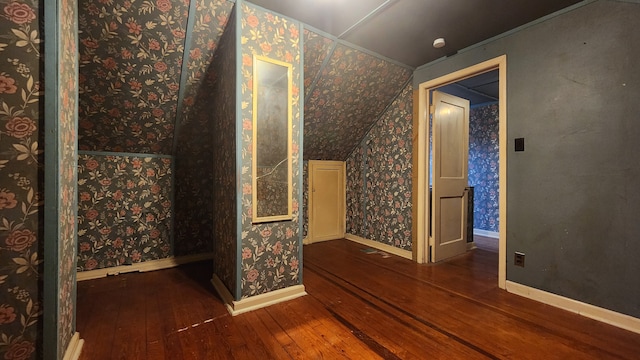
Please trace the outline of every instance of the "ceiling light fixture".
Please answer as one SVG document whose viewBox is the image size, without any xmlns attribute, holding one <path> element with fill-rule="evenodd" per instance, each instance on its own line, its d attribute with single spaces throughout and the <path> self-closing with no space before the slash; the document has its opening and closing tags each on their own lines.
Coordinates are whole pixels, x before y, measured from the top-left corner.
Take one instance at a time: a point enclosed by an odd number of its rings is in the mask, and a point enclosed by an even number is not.
<svg viewBox="0 0 640 360">
<path fill-rule="evenodd" d="M 433 45 L 434 48 L 440 48 L 444 47 L 446 43 L 444 38 L 438 38 L 434 40 Z"/>
</svg>

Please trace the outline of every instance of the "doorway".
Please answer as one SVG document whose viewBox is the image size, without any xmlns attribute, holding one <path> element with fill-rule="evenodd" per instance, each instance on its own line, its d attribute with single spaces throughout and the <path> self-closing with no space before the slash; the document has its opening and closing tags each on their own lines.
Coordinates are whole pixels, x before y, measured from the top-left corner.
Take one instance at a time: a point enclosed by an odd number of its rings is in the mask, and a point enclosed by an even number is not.
<svg viewBox="0 0 640 360">
<path fill-rule="evenodd" d="M 345 162 L 339 161 L 318 161 L 310 160 L 309 163 L 309 227 L 307 244 L 309 244 L 320 241 L 339 239 L 345 237 L 345 209 L 346 205 L 345 194 L 346 194 L 345 187 Z"/>
<path fill-rule="evenodd" d="M 416 95 L 417 107 L 416 121 L 414 126 L 418 140 L 414 146 L 414 164 L 417 175 L 413 198 L 416 209 L 414 215 L 418 219 L 415 233 L 413 257 L 417 263 L 429 263 L 429 239 L 431 212 L 429 205 L 429 180 L 432 175 L 429 168 L 429 106 L 432 102 L 431 95 L 432 91 L 494 70 L 498 72 L 498 105 L 499 179 L 498 199 L 499 204 L 498 275 L 498 284 L 500 288 L 506 288 L 506 242 L 507 210 L 506 205 L 507 165 L 506 150 L 507 146 L 506 87 L 506 56 L 504 55 L 476 65 L 460 70 L 420 84 Z"/>
</svg>

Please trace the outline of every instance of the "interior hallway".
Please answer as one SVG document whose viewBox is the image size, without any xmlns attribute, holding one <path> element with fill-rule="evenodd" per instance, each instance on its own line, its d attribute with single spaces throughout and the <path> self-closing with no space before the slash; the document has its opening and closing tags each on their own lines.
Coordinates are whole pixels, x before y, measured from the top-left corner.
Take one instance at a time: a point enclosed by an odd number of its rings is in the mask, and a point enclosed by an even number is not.
<svg viewBox="0 0 640 360">
<path fill-rule="evenodd" d="M 434 265 L 419 265 L 400 257 L 363 252 L 364 246 L 345 240 L 336 240 L 304 246 L 304 283 L 309 295 L 231 318 L 209 283 L 212 267 L 210 262 L 202 262 L 173 269 L 144 273 L 133 273 L 78 283 L 78 329 L 86 342 L 80 359 L 332 359 L 336 358 L 359 359 L 451 359 L 502 358 L 525 359 L 633 359 L 640 353 L 640 335 L 623 330 L 502 291 L 497 288 L 497 253 L 488 249 L 479 248 L 445 263 Z"/>
</svg>

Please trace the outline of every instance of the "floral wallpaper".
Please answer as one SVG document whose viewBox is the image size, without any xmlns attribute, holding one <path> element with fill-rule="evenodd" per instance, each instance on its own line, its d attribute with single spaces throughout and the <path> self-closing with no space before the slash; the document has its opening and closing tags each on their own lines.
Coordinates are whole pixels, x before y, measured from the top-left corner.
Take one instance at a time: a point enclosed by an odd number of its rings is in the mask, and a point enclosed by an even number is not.
<svg viewBox="0 0 640 360">
<path fill-rule="evenodd" d="M 300 120 L 300 61 L 300 25 L 296 22 L 241 2 L 241 61 L 241 79 L 242 107 L 241 120 L 243 125 L 239 144 L 242 160 L 242 175 L 240 180 L 242 189 L 241 208 L 242 221 L 240 282 L 241 292 L 240 297 L 244 298 L 299 284 L 301 280 L 300 274 L 301 234 L 299 234 L 299 193 L 301 184 L 299 142 Z M 252 135 L 252 58 L 254 53 L 293 64 L 293 92 L 292 96 L 293 118 L 293 157 L 292 161 L 293 183 L 293 220 L 252 225 L 252 187 L 251 183 Z"/>
<path fill-rule="evenodd" d="M 43 114 L 39 111 L 43 105 L 41 56 L 43 51 L 39 24 L 41 10 L 39 2 L 12 0 L 0 0 L 0 57 L 2 64 L 0 68 L 0 265 L 0 345 L 0 359 L 33 359 L 40 351 L 40 333 L 42 313 L 42 297 L 39 284 L 42 273 L 42 229 L 43 201 L 42 154 Z"/>
<path fill-rule="evenodd" d="M 498 104 L 470 108 L 469 167 L 469 184 L 474 187 L 474 228 L 495 232 L 499 232 L 499 200 L 498 196 L 499 188 L 499 129 Z"/>
<path fill-rule="evenodd" d="M 185 37 L 189 0 L 87 0 L 79 3 L 78 23 L 80 30 L 80 71 L 79 136 L 80 150 L 125 152 L 134 153 L 171 154 Z"/>
<path fill-rule="evenodd" d="M 78 88 L 78 57 L 77 53 L 78 35 L 76 18 L 77 0 L 62 0 L 58 2 L 60 34 L 59 47 L 60 60 L 59 67 L 59 95 L 58 134 L 60 150 L 58 196 L 59 238 L 58 309 L 58 359 L 62 359 L 75 331 L 76 257 L 77 239 L 76 228 L 77 210 L 77 163 L 78 159 L 77 136 L 77 104 L 76 100 Z"/>
<path fill-rule="evenodd" d="M 236 109 L 237 99 L 237 81 L 236 76 L 238 69 L 236 50 L 238 46 L 236 36 L 236 13 L 233 12 L 228 25 L 220 41 L 220 45 L 209 71 L 213 76 L 214 81 L 209 92 L 204 91 L 202 95 L 213 94 L 213 98 L 207 102 L 217 110 L 205 110 L 197 117 L 212 124 L 212 131 L 209 141 L 215 148 L 215 154 L 212 158 L 211 168 L 213 173 L 213 180 L 208 186 L 213 188 L 211 199 L 213 203 L 209 222 L 214 227 L 206 239 L 211 239 L 215 256 L 213 273 L 225 284 L 232 294 L 236 294 L 238 269 L 239 265 L 238 260 L 239 237 L 238 230 L 238 207 L 237 202 L 239 195 L 237 189 L 237 113 Z M 216 76 L 223 73 L 226 76 Z"/>
<path fill-rule="evenodd" d="M 323 62 L 330 53 L 334 42 L 333 40 L 318 34 L 306 28 L 305 27 L 303 40 L 304 50 L 304 95 L 306 99 L 310 92 L 312 83 L 319 73 L 320 73 Z"/>
<path fill-rule="evenodd" d="M 187 71 L 183 76 L 186 80 L 183 91 L 184 98 L 176 126 L 177 142 L 174 146 L 175 170 L 180 176 L 175 176 L 175 222 L 174 251 L 177 256 L 212 252 L 214 207 L 213 198 L 214 164 L 214 149 L 212 141 L 214 135 L 212 117 L 216 112 L 212 107 L 215 92 L 213 88 L 216 72 L 211 64 L 224 30 L 232 31 L 231 26 L 233 3 L 228 1 L 214 0 L 198 0 L 196 4 L 196 14 L 193 21 L 187 25 L 192 32 L 188 54 L 185 58 Z"/>
<path fill-rule="evenodd" d="M 365 237 L 364 219 L 365 197 L 365 174 L 366 176 L 365 164 L 363 164 L 365 148 L 361 142 L 354 150 L 346 160 L 346 233 L 363 237 Z"/>
<path fill-rule="evenodd" d="M 121 156 L 109 156 L 86 154 L 80 154 L 78 168 L 78 195 L 78 243 L 79 249 L 77 265 L 78 272 L 165 258 L 170 255 L 171 213 L 171 158 Z"/>
<path fill-rule="evenodd" d="M 341 44 L 336 48 L 315 87 L 305 102 L 304 137 L 304 158 L 314 160 L 345 160 L 359 141 L 363 138 L 367 131 L 400 91 L 412 74 L 411 70 Z M 337 129 L 349 129 L 349 131 L 337 131 Z"/>
<path fill-rule="evenodd" d="M 387 110 L 347 160 L 347 224 L 348 232 L 362 237 L 406 250 L 411 250 L 412 245 L 411 238 L 412 204 L 411 200 L 412 178 L 412 130 L 413 88 L 408 84 Z M 366 183 L 363 184 L 362 175 L 363 171 Z M 364 167 L 361 163 L 364 156 Z"/>
</svg>

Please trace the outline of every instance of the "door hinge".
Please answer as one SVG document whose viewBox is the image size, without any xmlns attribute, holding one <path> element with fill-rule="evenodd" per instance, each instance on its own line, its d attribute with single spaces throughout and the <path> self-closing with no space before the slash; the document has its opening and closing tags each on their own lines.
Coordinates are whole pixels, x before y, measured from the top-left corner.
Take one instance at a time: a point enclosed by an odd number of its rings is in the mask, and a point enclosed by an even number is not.
<svg viewBox="0 0 640 360">
<path fill-rule="evenodd" d="M 433 115 L 435 111 L 435 107 L 434 105 L 430 105 L 429 108 L 429 113 Z"/>
</svg>

